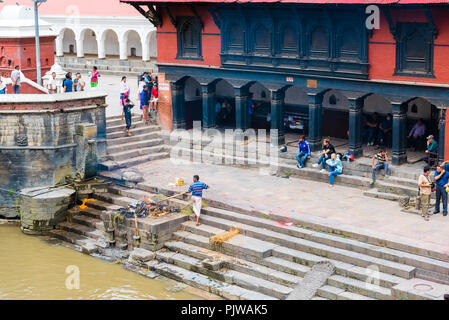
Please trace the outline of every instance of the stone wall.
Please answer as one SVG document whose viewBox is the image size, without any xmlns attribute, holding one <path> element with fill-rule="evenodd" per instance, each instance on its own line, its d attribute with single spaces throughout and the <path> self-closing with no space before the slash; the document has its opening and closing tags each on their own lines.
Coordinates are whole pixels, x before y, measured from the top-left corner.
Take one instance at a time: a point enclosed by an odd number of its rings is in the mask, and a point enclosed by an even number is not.
<svg viewBox="0 0 449 320">
<path fill-rule="evenodd" d="M 17 216 L 17 196 L 4 190 L 11 190 L 18 192 L 23 188 L 53 186 L 62 180 L 67 175 L 73 176 L 79 172 L 83 178 L 86 168 L 86 159 L 80 159 L 80 155 L 93 159 L 99 159 L 106 154 L 106 136 L 105 99 L 106 93 L 99 91 L 46 95 L 8 95 L 0 96 L 0 189 L 0 214 L 9 217 Z"/>
</svg>

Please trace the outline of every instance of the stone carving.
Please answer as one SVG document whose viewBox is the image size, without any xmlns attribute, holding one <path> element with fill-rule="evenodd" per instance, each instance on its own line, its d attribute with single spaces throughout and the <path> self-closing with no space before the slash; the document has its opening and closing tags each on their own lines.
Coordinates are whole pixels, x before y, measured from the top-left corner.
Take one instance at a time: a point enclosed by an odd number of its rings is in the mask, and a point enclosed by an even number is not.
<svg viewBox="0 0 449 320">
<path fill-rule="evenodd" d="M 28 146 L 28 142 L 27 135 L 25 134 L 18 134 L 16 137 L 16 142 L 17 146 Z"/>
</svg>

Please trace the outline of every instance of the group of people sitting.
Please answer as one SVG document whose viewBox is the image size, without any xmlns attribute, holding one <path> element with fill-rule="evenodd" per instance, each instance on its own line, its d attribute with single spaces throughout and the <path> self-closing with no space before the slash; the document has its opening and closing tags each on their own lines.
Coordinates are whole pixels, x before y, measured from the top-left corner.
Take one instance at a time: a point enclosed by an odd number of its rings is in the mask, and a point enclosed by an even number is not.
<svg viewBox="0 0 449 320">
<path fill-rule="evenodd" d="M 323 140 L 323 148 L 319 153 L 319 157 L 318 162 L 312 165 L 314 168 L 318 168 L 321 164 L 321 173 L 327 173 L 326 167 L 328 168 L 329 176 L 329 183 L 332 188 L 334 185 L 334 178 L 339 175 L 342 174 L 343 170 L 342 158 L 346 158 L 350 155 L 345 155 L 337 154 L 335 148 L 331 143 L 329 138 Z M 376 180 L 376 172 L 383 169 L 384 171 L 385 178 L 389 178 L 388 174 L 389 172 L 389 161 L 386 149 L 382 147 L 379 152 L 372 157 L 372 180 L 369 184 L 373 185 Z M 299 146 L 299 151 L 296 157 L 297 161 L 298 161 L 297 168 L 301 169 L 305 167 L 307 162 L 311 157 L 311 151 L 310 146 L 304 135 L 301 135 L 299 141 L 298 148 Z"/>
<path fill-rule="evenodd" d="M 392 115 L 388 114 L 383 118 L 376 112 L 371 115 L 365 115 L 363 119 L 363 126 L 362 137 L 364 142 L 369 146 L 374 146 L 372 145 L 381 146 L 391 146 L 392 140 Z"/>
<path fill-rule="evenodd" d="M 217 100 L 215 107 L 216 127 L 217 128 L 220 126 L 224 126 L 231 123 L 231 120 L 233 116 L 232 107 L 228 99 L 224 98 L 226 99 L 221 100 Z"/>
<path fill-rule="evenodd" d="M 330 143 L 330 139 L 324 139 L 322 152 L 318 161 L 318 163 L 314 164 L 313 167 L 318 167 L 321 163 L 322 167 L 321 172 L 326 172 L 326 165 L 329 170 L 329 178 L 330 186 L 333 187 L 334 185 L 334 177 L 343 173 L 343 166 L 340 157 L 336 154 L 334 146 Z M 311 157 L 311 151 L 310 146 L 304 135 L 301 135 L 299 141 L 299 152 L 296 157 L 297 161 L 298 161 L 297 168 L 300 169 L 305 167 L 306 163 Z"/>
</svg>

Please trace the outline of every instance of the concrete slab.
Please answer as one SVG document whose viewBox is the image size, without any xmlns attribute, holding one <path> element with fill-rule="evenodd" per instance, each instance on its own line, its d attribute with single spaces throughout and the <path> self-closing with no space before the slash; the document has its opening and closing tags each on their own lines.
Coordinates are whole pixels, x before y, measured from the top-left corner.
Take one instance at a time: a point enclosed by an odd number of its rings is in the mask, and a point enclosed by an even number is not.
<svg viewBox="0 0 449 320">
<path fill-rule="evenodd" d="M 405 299 L 420 300 L 424 299 L 429 300 L 444 300 L 444 294 L 449 294 L 449 286 L 432 282 L 417 278 L 414 278 L 407 281 L 405 281 L 397 285 L 392 288 L 392 295 L 397 299 Z"/>
</svg>

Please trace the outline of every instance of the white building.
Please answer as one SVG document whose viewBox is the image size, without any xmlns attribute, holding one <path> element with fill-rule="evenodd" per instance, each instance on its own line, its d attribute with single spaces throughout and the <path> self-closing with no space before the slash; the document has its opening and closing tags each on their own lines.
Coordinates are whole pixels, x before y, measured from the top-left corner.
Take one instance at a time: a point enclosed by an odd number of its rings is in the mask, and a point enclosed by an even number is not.
<svg viewBox="0 0 449 320">
<path fill-rule="evenodd" d="M 121 3 L 117 0 L 48 0 L 40 5 L 39 10 L 40 17 L 51 24 L 58 35 L 55 42 L 56 56 L 60 57 L 68 55 L 80 58 L 89 57 L 101 59 L 107 58 L 125 60 L 131 57 L 147 61 L 157 56 L 156 29 L 147 19 L 143 17 L 130 5 Z M 17 4 L 32 6 L 33 0 L 4 0 L 0 7 Z"/>
</svg>

